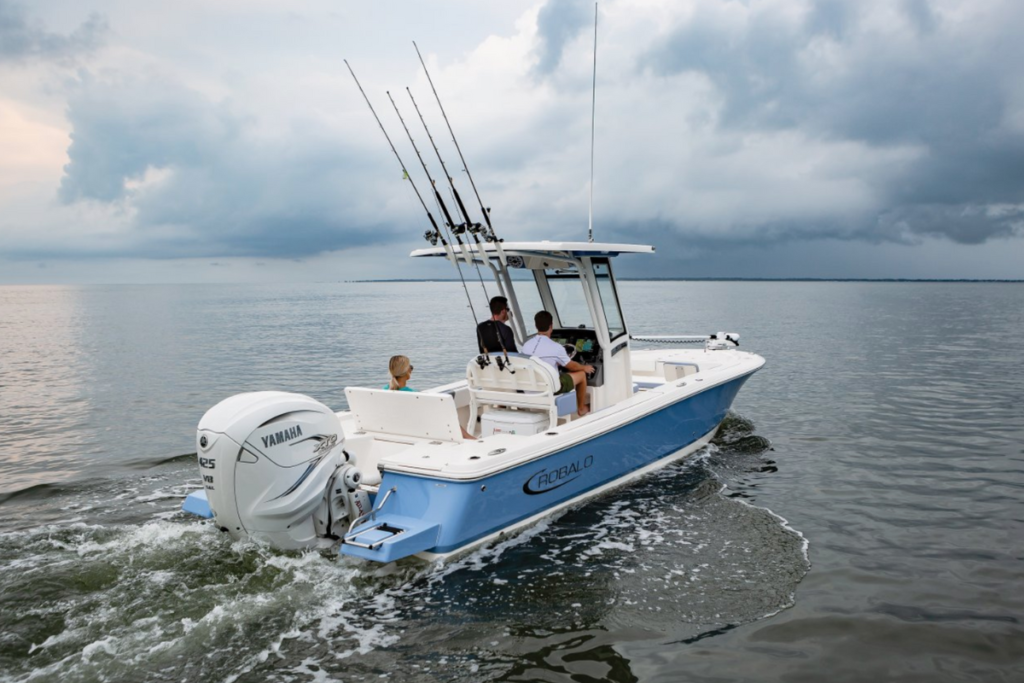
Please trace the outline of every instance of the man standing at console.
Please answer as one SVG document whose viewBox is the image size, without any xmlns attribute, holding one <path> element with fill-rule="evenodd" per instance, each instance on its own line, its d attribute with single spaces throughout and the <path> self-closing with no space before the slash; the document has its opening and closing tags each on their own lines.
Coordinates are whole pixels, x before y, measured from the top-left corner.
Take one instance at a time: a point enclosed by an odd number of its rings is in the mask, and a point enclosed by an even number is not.
<svg viewBox="0 0 1024 683">
<path fill-rule="evenodd" d="M 535 358 L 549 364 L 557 370 L 561 367 L 566 371 L 559 375 L 561 384 L 558 394 L 568 393 L 575 387 L 577 394 L 577 413 L 581 417 L 590 412 L 586 404 L 587 386 L 586 376 L 595 372 L 594 366 L 577 363 L 570 359 L 564 347 L 551 339 L 553 328 L 553 315 L 543 310 L 534 315 L 537 334 L 524 344 L 523 351 Z"/>
<path fill-rule="evenodd" d="M 478 345 L 482 353 L 517 352 L 514 335 L 510 327 L 506 324 L 511 316 L 507 298 L 500 296 L 495 296 L 490 301 L 489 306 L 492 315 L 490 319 L 479 323 L 477 329 Z"/>
</svg>

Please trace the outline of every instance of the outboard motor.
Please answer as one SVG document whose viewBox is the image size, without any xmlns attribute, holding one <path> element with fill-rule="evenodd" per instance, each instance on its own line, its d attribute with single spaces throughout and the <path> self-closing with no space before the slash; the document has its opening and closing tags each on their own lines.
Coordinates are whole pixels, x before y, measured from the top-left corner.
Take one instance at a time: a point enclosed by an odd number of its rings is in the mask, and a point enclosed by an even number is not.
<svg viewBox="0 0 1024 683">
<path fill-rule="evenodd" d="M 347 517 L 353 490 L 360 477 L 343 449 L 344 438 L 340 422 L 332 410 L 308 396 L 284 392 L 256 392 L 236 395 L 221 402 L 209 410 L 199 422 L 197 436 L 197 456 L 209 504 L 217 525 L 237 539 L 248 536 L 263 539 L 279 549 L 299 549 L 318 545 L 320 537 L 334 535 L 334 526 Z"/>
</svg>

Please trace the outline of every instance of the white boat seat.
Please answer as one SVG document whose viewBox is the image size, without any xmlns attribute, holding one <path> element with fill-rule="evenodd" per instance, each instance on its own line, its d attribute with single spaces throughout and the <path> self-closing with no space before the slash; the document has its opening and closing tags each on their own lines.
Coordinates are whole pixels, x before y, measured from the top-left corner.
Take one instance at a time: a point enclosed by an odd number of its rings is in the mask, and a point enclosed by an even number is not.
<svg viewBox="0 0 1024 683">
<path fill-rule="evenodd" d="M 345 391 L 349 406 L 358 430 L 422 439 L 447 441 L 459 443 L 463 441 L 462 432 L 453 395 L 422 392 L 410 392 L 348 387 Z"/>
<path fill-rule="evenodd" d="M 491 362 L 481 368 L 476 356 L 467 364 L 467 381 L 470 398 L 469 424 L 474 425 L 482 407 L 486 405 L 547 412 L 550 419 L 550 427 L 557 426 L 558 417 L 569 415 L 576 410 L 576 390 L 555 396 L 560 387 L 558 372 L 548 364 L 524 354 L 512 353 L 507 354 L 514 372 L 504 363 L 505 355 L 501 353 L 485 354 Z"/>
</svg>

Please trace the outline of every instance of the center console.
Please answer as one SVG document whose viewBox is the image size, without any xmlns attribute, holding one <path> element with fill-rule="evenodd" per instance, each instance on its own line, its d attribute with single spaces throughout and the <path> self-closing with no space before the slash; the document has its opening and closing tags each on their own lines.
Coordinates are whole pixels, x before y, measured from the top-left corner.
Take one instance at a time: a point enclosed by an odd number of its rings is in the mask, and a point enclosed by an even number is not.
<svg viewBox="0 0 1024 683">
<path fill-rule="evenodd" d="M 571 358 L 579 363 L 592 365 L 595 369 L 595 373 L 587 378 L 588 386 L 601 386 L 603 382 L 603 366 L 601 348 L 597 340 L 596 330 L 581 328 L 555 328 L 552 332 L 551 339 L 557 343 L 567 347 L 573 347 L 576 352 Z"/>
</svg>

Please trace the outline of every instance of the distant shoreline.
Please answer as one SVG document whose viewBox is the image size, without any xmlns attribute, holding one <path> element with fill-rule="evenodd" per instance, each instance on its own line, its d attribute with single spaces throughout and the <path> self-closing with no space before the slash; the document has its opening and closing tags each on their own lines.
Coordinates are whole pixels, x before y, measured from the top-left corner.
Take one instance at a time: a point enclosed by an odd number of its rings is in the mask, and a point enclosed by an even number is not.
<svg viewBox="0 0 1024 683">
<path fill-rule="evenodd" d="M 644 277 L 642 278 L 617 276 L 617 281 L 656 282 L 857 282 L 880 283 L 1008 283 L 1019 284 L 1024 283 L 1024 279 L 950 279 L 928 278 L 752 278 L 730 277 L 686 277 L 672 278 Z M 371 279 L 349 280 L 341 281 L 347 283 L 413 283 L 436 282 L 460 282 L 454 278 L 411 278 L 409 279 Z"/>
<path fill-rule="evenodd" d="M 786 278 L 694 277 L 684 278 L 618 277 L 619 282 L 693 282 L 808 283 L 948 283 L 971 284 L 1024 284 L 1024 279 L 964 279 L 912 278 Z M 0 282 L 0 288 L 35 287 L 106 287 L 129 286 L 167 286 L 171 285 L 194 286 L 215 286 L 219 285 L 232 286 L 290 284 L 390 284 L 413 283 L 460 283 L 456 278 L 390 278 L 384 279 L 332 280 L 296 282 L 285 281 L 279 282 L 155 282 L 141 283 L 137 282 L 81 283 L 12 283 Z M 514 282 L 531 280 L 516 278 Z"/>
</svg>

